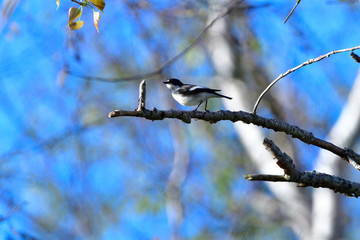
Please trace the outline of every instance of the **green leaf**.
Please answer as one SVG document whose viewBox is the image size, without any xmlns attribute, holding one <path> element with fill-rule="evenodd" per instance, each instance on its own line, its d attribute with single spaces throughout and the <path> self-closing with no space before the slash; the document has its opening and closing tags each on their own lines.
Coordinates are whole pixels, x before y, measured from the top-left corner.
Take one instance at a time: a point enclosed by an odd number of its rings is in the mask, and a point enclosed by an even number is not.
<svg viewBox="0 0 360 240">
<path fill-rule="evenodd" d="M 98 33 L 99 33 L 98 25 L 100 20 L 101 14 L 100 16 L 100 12 L 94 11 L 93 14 L 93 18 L 95 27 Z"/>
<path fill-rule="evenodd" d="M 78 22 L 73 22 L 69 23 L 69 28 L 72 30 L 77 30 L 83 27 L 84 23 L 84 21 L 76 21 Z"/>
<path fill-rule="evenodd" d="M 81 16 L 81 9 L 79 8 L 71 7 L 69 10 L 68 15 L 69 13 L 69 18 L 68 23 L 69 25 L 73 22 L 79 17 Z"/>
<path fill-rule="evenodd" d="M 57 9 L 55 10 L 58 10 L 60 3 L 60 1 L 58 0 L 56 0 Z"/>
<path fill-rule="evenodd" d="M 105 8 L 105 4 L 104 0 L 89 0 L 92 4 L 102 12 L 103 12 L 104 6 Z"/>
</svg>

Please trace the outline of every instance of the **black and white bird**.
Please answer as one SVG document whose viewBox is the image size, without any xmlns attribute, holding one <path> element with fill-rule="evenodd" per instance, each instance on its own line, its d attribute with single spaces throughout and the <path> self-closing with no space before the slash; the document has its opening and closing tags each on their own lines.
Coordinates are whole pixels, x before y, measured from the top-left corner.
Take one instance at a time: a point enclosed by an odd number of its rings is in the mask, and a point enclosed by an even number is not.
<svg viewBox="0 0 360 240">
<path fill-rule="evenodd" d="M 222 90 L 212 89 L 196 85 L 187 84 L 183 84 L 179 79 L 171 78 L 164 82 L 163 82 L 171 92 L 174 99 L 181 104 L 187 106 L 198 106 L 193 110 L 196 111 L 201 104 L 205 101 L 205 112 L 207 109 L 207 100 L 210 98 L 226 98 L 231 100 L 233 98 L 226 96 L 222 95 L 217 92 Z"/>
</svg>

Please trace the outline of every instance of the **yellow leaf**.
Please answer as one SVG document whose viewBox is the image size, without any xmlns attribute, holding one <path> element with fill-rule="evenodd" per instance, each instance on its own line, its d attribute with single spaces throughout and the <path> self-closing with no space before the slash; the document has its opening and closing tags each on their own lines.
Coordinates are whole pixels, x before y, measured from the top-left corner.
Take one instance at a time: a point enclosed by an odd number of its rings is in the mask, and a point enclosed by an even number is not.
<svg viewBox="0 0 360 240">
<path fill-rule="evenodd" d="M 102 12 L 103 12 L 104 6 L 105 8 L 105 4 L 104 0 L 89 0 L 92 4 Z"/>
<path fill-rule="evenodd" d="M 69 18 L 68 22 L 70 26 L 70 23 L 74 22 L 81 14 L 81 12 L 80 8 L 71 7 L 69 10 L 68 15 L 69 13 Z"/>
<path fill-rule="evenodd" d="M 72 30 L 77 30 L 83 27 L 84 23 L 84 21 L 76 21 L 78 22 L 73 22 L 69 23 L 69 28 Z"/>
<path fill-rule="evenodd" d="M 99 33 L 98 25 L 100 20 L 101 14 L 100 16 L 100 12 L 94 11 L 93 14 L 93 18 L 95 27 L 98 33 Z"/>
<path fill-rule="evenodd" d="M 58 0 L 56 0 L 57 8 L 56 10 L 58 10 L 60 3 L 60 1 Z"/>
</svg>

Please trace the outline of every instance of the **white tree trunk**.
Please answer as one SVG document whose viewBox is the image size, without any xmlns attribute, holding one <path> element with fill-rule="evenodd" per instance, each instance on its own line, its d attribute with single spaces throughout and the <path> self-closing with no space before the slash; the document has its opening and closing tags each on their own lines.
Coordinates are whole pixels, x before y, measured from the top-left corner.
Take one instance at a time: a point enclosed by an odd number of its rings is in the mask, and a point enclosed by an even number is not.
<svg viewBox="0 0 360 240">
<path fill-rule="evenodd" d="M 326 240 L 331 239 L 335 239 L 339 233 L 341 233 L 338 225 L 341 220 L 339 220 L 338 212 L 339 195 L 330 190 L 324 189 L 314 189 L 313 196 L 313 205 L 312 218 L 313 226 L 312 239 Z M 360 124 L 360 71 L 359 71 L 351 91 L 348 97 L 348 101 L 343 108 L 341 113 L 337 121 L 328 134 L 327 141 L 331 142 L 340 147 L 351 147 L 356 137 L 357 137 Z M 339 176 L 341 173 L 341 166 L 345 164 L 339 157 L 329 152 L 330 151 L 321 150 L 319 154 L 315 170 L 322 172 Z"/>
<path fill-rule="evenodd" d="M 231 96 L 233 100 L 224 100 L 225 107 L 229 110 L 241 110 L 250 111 L 252 103 L 249 103 L 248 91 L 246 85 L 239 80 L 233 80 L 234 64 L 234 59 L 233 52 L 226 38 L 229 29 L 227 19 L 224 18 L 219 20 L 213 27 L 209 29 L 208 36 L 208 51 L 210 52 L 216 72 L 216 81 L 221 84 L 221 88 L 224 94 Z M 310 214 L 310 208 L 305 198 L 299 191 L 294 184 L 272 183 L 265 183 L 276 197 L 280 203 L 278 207 L 286 218 L 289 219 L 288 223 L 291 228 L 300 239 L 309 239 L 311 233 Z M 284 174 L 272 159 L 272 157 L 265 149 L 262 143 L 265 136 L 262 130 L 258 127 L 237 122 L 233 124 L 238 135 L 240 141 L 246 150 L 252 161 L 259 171 L 268 174 Z M 209 21 L 218 14 L 214 11 L 214 13 L 210 14 Z M 216 5 L 217 1 L 213 1 L 213 9 L 219 9 Z"/>
</svg>

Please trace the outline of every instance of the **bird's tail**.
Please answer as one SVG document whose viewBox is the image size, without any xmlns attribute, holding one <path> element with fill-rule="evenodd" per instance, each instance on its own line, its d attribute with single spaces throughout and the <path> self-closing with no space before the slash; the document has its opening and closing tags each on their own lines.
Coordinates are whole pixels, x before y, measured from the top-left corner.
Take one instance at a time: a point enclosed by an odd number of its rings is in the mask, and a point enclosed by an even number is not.
<svg viewBox="0 0 360 240">
<path fill-rule="evenodd" d="M 216 93 L 216 95 L 218 95 L 220 97 L 226 98 L 230 100 L 233 98 L 227 96 Z"/>
</svg>

